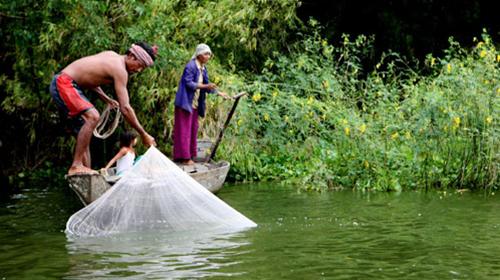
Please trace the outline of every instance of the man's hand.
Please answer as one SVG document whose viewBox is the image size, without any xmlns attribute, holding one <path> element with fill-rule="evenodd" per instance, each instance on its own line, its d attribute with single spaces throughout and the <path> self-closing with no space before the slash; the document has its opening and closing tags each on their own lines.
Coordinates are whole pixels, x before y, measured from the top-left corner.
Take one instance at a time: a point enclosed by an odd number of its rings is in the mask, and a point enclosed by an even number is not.
<svg viewBox="0 0 500 280">
<path fill-rule="evenodd" d="M 148 147 L 152 146 L 156 146 L 156 143 L 154 138 L 150 135 L 148 133 L 144 133 L 142 136 L 142 140 L 145 146 L 146 145 Z"/>
<path fill-rule="evenodd" d="M 118 108 L 119 106 L 119 102 L 115 100 L 110 98 L 107 102 L 107 103 L 112 109 L 114 108 Z"/>
</svg>

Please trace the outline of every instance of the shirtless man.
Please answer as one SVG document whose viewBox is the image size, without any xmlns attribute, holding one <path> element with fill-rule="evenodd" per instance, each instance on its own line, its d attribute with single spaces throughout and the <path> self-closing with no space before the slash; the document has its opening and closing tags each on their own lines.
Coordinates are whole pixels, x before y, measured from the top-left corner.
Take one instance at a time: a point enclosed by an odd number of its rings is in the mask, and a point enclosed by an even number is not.
<svg viewBox="0 0 500 280">
<path fill-rule="evenodd" d="M 50 89 L 51 95 L 63 115 L 73 126 L 73 132 L 76 136 L 76 143 L 72 165 L 68 171 L 68 175 L 80 173 L 98 173 L 91 169 L 91 162 L 89 144 L 94 130 L 100 117 L 99 113 L 83 94 L 82 89 L 88 89 L 98 94 L 99 98 L 113 107 L 118 107 L 126 120 L 138 133 L 146 146 L 156 145 L 155 139 L 144 130 L 137 118 L 134 111 L 129 102 L 129 97 L 127 86 L 129 74 L 137 73 L 153 65 L 157 51 L 157 47 L 151 47 L 145 43 L 141 42 L 132 45 L 125 55 L 120 55 L 112 51 L 106 51 L 93 55 L 81 58 L 73 62 L 53 77 Z M 104 93 L 100 86 L 113 83 L 118 101 L 111 98 Z"/>
</svg>

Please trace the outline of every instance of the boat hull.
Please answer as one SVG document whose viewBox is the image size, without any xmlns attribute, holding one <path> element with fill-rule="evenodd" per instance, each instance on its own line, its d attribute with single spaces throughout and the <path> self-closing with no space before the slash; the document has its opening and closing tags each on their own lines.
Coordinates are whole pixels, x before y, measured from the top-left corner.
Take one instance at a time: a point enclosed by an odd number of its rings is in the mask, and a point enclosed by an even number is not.
<svg viewBox="0 0 500 280">
<path fill-rule="evenodd" d="M 66 176 L 71 189 L 73 189 L 84 205 L 89 204 L 97 199 L 109 189 L 115 181 L 111 180 L 107 181 L 105 177 L 99 174 L 79 174 Z M 184 171 L 203 186 L 213 193 L 218 192 L 222 187 L 228 173 L 230 166 L 229 162 L 223 161 L 216 163 L 211 163 L 207 164 L 203 163 L 197 163 L 196 165 L 188 166 L 180 166 Z"/>
</svg>

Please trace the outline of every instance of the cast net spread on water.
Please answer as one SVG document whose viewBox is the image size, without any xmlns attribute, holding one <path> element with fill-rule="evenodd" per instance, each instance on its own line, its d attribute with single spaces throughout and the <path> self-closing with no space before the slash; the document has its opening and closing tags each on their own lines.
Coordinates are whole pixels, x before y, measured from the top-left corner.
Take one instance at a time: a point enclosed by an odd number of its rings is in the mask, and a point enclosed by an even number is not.
<svg viewBox="0 0 500 280">
<path fill-rule="evenodd" d="M 256 226 L 256 224 L 228 205 L 197 182 L 164 155 L 157 148 L 151 147 L 139 161 L 131 169 L 127 171 L 119 181 L 98 199 L 71 216 L 66 225 L 66 233 L 70 236 L 103 236 L 121 233 L 149 231 L 175 232 L 197 230 L 237 230 Z"/>
</svg>

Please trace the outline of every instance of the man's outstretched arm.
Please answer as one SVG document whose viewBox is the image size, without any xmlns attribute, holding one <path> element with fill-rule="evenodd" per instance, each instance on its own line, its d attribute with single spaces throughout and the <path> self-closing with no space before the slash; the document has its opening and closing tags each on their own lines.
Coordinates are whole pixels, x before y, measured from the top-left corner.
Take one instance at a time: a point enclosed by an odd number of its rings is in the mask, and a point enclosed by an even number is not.
<svg viewBox="0 0 500 280">
<path fill-rule="evenodd" d="M 143 142 L 146 146 L 156 145 L 154 138 L 146 132 L 142 126 L 137 118 L 134 110 L 129 102 L 129 97 L 127 87 L 126 89 L 128 76 L 125 72 L 125 75 L 122 74 L 115 78 L 114 84 L 117 97 L 119 104 L 119 108 L 125 119 L 138 133 L 141 137 Z"/>
</svg>

